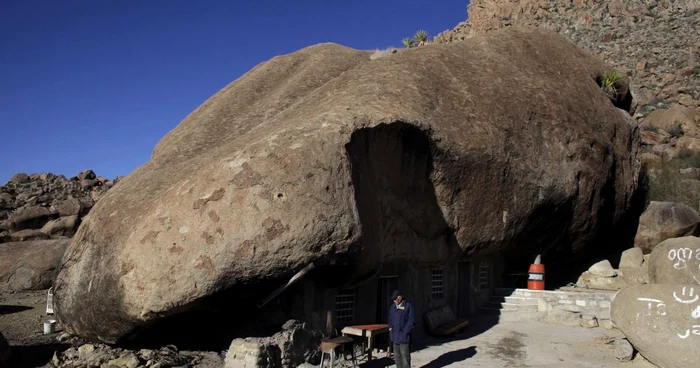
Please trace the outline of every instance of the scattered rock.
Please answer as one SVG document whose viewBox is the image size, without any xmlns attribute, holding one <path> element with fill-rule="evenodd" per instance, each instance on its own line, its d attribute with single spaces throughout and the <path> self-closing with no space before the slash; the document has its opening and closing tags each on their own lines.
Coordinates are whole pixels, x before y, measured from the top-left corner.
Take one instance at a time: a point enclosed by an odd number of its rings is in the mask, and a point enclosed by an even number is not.
<svg viewBox="0 0 700 368">
<path fill-rule="evenodd" d="M 619 269 L 636 269 L 641 267 L 644 262 L 644 255 L 642 249 L 637 247 L 634 247 L 629 249 L 622 252 L 620 259 L 619 265 Z"/>
<path fill-rule="evenodd" d="M 613 322 L 624 334 L 632 345 L 651 362 L 660 367 L 700 367 L 700 355 L 694 353 L 700 341 L 700 329 L 698 325 L 696 316 L 700 316 L 700 303 L 698 303 L 698 286 L 691 286 L 664 284 L 646 284 L 633 286 L 620 290 L 613 299 L 611 306 L 611 314 Z"/>
<path fill-rule="evenodd" d="M 656 245 L 666 239 L 680 237 L 690 235 L 695 236 L 700 233 L 700 215 L 690 207 L 681 203 L 652 201 L 640 218 L 637 233 L 635 239 L 635 246 L 640 248 L 646 253 L 650 253 Z"/>
<path fill-rule="evenodd" d="M 25 173 L 17 173 L 10 178 L 9 183 L 17 184 L 21 184 L 27 182 L 29 179 L 29 175 L 28 175 Z"/>
<path fill-rule="evenodd" d="M 700 135 L 700 132 L 697 125 L 694 120 L 697 113 L 694 108 L 692 108 L 680 105 L 674 105 L 668 109 L 661 109 L 653 111 L 645 118 L 644 123 L 653 126 L 666 130 L 676 125 L 680 125 L 684 133 L 691 136 L 696 137 Z"/>
<path fill-rule="evenodd" d="M 81 337 L 113 342 L 143 326 L 151 325 L 175 312 L 181 313 L 220 290 L 281 282 L 313 262 L 343 260 L 351 283 L 401 255 L 401 262 L 442 263 L 462 254 L 519 248 L 523 237 L 543 239 L 536 244 L 559 244 L 556 239 L 569 238 L 573 242 L 549 250 L 575 258 L 594 247 L 604 249 L 617 241 L 607 236 L 626 223 L 639 173 L 637 156 L 638 126 L 613 106 L 604 92 L 591 83 L 591 76 L 602 76 L 609 66 L 552 32 L 530 28 L 511 28 L 462 43 L 398 52 L 390 57 L 370 61 L 370 53 L 331 44 L 316 45 L 265 62 L 214 95 L 158 143 L 151 160 L 134 171 L 105 196 L 82 223 L 56 280 L 57 310 L 66 330 Z M 472 200 L 473 192 L 494 200 L 487 204 Z M 450 73 L 435 73 L 436 58 Z M 253 297 L 240 299 L 240 305 L 255 306 Z M 369 247 L 358 241 L 367 237 L 379 241 Z M 280 139 L 273 154 L 269 151 L 270 139 Z M 282 318 L 301 317 L 282 310 Z M 444 241 L 446 233 L 454 234 L 452 243 Z M 271 118 L 261 125 L 261 111 Z M 374 211 L 375 202 L 388 211 Z"/>
<path fill-rule="evenodd" d="M 634 356 L 634 349 L 627 339 L 623 338 L 619 338 L 615 340 L 615 352 L 614 352 L 616 359 L 623 362 L 627 362 L 632 360 Z"/>
<path fill-rule="evenodd" d="M 107 364 L 117 367 L 134 368 L 138 367 L 140 363 L 139 359 L 131 352 L 127 352 L 118 358 L 114 359 L 108 361 Z"/>
<path fill-rule="evenodd" d="M 597 317 L 593 315 L 582 314 L 579 320 L 579 324 L 581 327 L 588 328 L 594 328 L 599 326 Z"/>
<path fill-rule="evenodd" d="M 95 180 L 97 177 L 93 170 L 88 169 L 81 172 L 76 176 L 77 180 L 81 181 L 84 180 Z"/>
<path fill-rule="evenodd" d="M 28 175 L 24 174 L 15 177 L 0 187 L 0 233 L 5 231 L 16 232 L 23 230 L 40 230 L 48 223 L 55 221 L 53 228 L 48 232 L 55 236 L 72 236 L 75 230 L 72 224 L 78 225 L 81 218 L 87 214 L 97 199 L 101 198 L 120 178 L 111 181 L 102 177 L 94 179 L 94 173 L 89 170 L 78 175 L 86 179 L 68 180 L 63 176 L 46 173 Z M 0 243 L 6 241 L 20 241 L 25 238 L 0 236 Z M 71 216 L 77 216 L 76 222 Z"/>
<path fill-rule="evenodd" d="M 61 217 L 65 217 L 83 214 L 85 214 L 85 205 L 79 200 L 75 198 L 70 198 L 58 201 L 54 203 L 51 207 L 51 213 L 58 213 Z"/>
<path fill-rule="evenodd" d="M 10 238 L 15 242 L 19 242 L 37 240 L 43 240 L 50 239 L 50 236 L 40 230 L 28 229 L 24 229 L 26 230 L 21 230 L 16 232 L 10 233 Z"/>
<path fill-rule="evenodd" d="M 640 155 L 640 160 L 643 168 L 647 170 L 653 169 L 659 167 L 663 161 L 662 157 L 654 153 L 649 152 L 645 152 Z"/>
<path fill-rule="evenodd" d="M 225 367 L 229 368 L 266 366 L 281 367 L 296 367 L 308 361 L 319 362 L 319 347 L 322 335 L 317 331 L 313 331 L 307 328 L 305 324 L 291 319 L 282 326 L 282 331 L 268 338 L 234 339 L 229 348 L 225 360 Z"/>
<path fill-rule="evenodd" d="M 616 328 L 614 324 L 611 320 L 600 320 L 599 322 L 601 327 L 605 328 L 607 330 L 612 330 Z"/>
<path fill-rule="evenodd" d="M 648 275 L 642 273 L 641 271 L 637 272 L 631 272 L 628 270 L 624 272 L 617 271 L 617 276 L 613 277 L 593 275 L 590 271 L 586 271 L 581 274 L 576 283 L 578 286 L 590 289 L 603 290 L 619 290 L 628 286 L 645 283 L 647 282 Z"/>
<path fill-rule="evenodd" d="M 617 276 L 617 272 L 612 266 L 608 260 L 603 260 L 593 265 L 589 268 L 588 272 L 595 276 L 608 277 L 613 277 Z"/>
<path fill-rule="evenodd" d="M 85 345 L 81 345 L 78 349 L 78 354 L 81 359 L 85 359 L 95 351 L 95 346 L 91 344 L 83 344 Z"/>
<path fill-rule="evenodd" d="M 48 289 L 51 285 L 58 265 L 64 252 L 70 242 L 68 238 L 58 240 L 42 240 L 22 242 L 17 242 L 0 244 L 0 292 L 12 290 L 31 290 Z"/>
<path fill-rule="evenodd" d="M 650 282 L 655 283 L 687 285 L 695 285 L 700 292 L 700 238 L 692 236 L 668 239 L 662 242 L 655 247 L 651 254 L 649 264 L 649 270 Z"/>
<path fill-rule="evenodd" d="M 51 236 L 59 236 L 72 237 L 77 229 L 79 222 L 77 215 L 63 217 L 50 221 L 45 225 L 41 228 L 41 232 Z"/>
<path fill-rule="evenodd" d="M 39 229 L 43 226 L 50 220 L 52 216 L 49 210 L 44 207 L 34 205 L 32 206 L 21 208 L 9 216 L 8 220 L 11 231 L 18 231 L 26 229 Z"/>
</svg>

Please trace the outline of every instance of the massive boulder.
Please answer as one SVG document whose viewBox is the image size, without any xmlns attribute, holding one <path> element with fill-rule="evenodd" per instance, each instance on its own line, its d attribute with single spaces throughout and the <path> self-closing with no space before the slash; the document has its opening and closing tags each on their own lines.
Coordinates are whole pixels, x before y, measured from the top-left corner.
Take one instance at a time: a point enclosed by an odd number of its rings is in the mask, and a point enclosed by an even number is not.
<svg viewBox="0 0 700 368">
<path fill-rule="evenodd" d="M 28 229 L 39 229 L 52 219 L 49 209 L 39 206 L 29 206 L 20 209 L 13 213 L 8 219 L 10 230 L 17 231 Z"/>
<path fill-rule="evenodd" d="M 51 287 L 59 263 L 70 241 L 69 239 L 23 241 L 0 244 L 0 292 L 11 290 L 17 291 L 46 289 Z"/>
<path fill-rule="evenodd" d="M 700 287 L 696 285 L 649 284 L 633 286 L 620 290 L 614 298 L 611 304 L 611 317 L 616 326 L 620 329 L 636 349 L 647 359 L 659 367 L 700 367 L 700 354 L 696 353 L 700 340 Z"/>
<path fill-rule="evenodd" d="M 650 282 L 658 283 L 694 285 L 700 290 L 700 238 L 690 236 L 678 238 L 667 239 L 655 247 L 651 254 L 649 262 L 649 270 Z"/>
<path fill-rule="evenodd" d="M 211 295 L 247 285 L 262 297 L 312 262 L 325 282 L 349 282 L 372 274 L 386 261 L 404 261 L 425 267 L 490 251 L 540 252 L 549 244 L 548 254 L 574 257 L 590 245 L 604 247 L 626 222 L 637 186 L 639 133 L 636 125 L 610 102 L 595 80 L 609 68 L 551 31 L 515 27 L 459 43 L 409 49 L 372 61 L 371 53 L 331 44 L 315 45 L 261 64 L 208 99 L 159 142 L 148 162 L 131 173 L 101 199 L 80 226 L 65 256 L 56 283 L 57 314 L 69 333 L 113 343 L 172 314 L 188 311 Z M 237 294 L 239 307 L 255 302 Z"/>
<path fill-rule="evenodd" d="M 652 201 L 644 212 L 640 218 L 637 233 L 635 239 L 635 246 L 641 248 L 646 254 L 651 253 L 655 246 L 665 240 L 671 238 L 681 237 L 689 235 L 694 236 L 700 234 L 700 214 L 686 204 L 671 202 L 662 202 Z"/>
</svg>

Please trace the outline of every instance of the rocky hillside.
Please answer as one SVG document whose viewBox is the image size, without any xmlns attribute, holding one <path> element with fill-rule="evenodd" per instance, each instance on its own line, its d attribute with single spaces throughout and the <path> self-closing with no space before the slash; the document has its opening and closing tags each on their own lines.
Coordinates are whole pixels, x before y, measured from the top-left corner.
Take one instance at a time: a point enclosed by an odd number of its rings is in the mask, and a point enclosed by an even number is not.
<svg viewBox="0 0 700 368">
<path fill-rule="evenodd" d="M 700 107 L 700 26 L 700 0 L 659 1 L 647 0 L 616 0 L 610 1 L 588 0 L 557 1 L 549 0 L 473 0 L 468 7 L 469 18 L 453 29 L 439 34 L 434 41 L 438 43 L 459 41 L 487 31 L 517 25 L 532 25 L 554 30 L 586 50 L 600 57 L 618 70 L 631 78 L 633 94 L 638 105 L 638 118 L 645 116 L 651 111 L 678 103 L 691 107 Z"/>
<path fill-rule="evenodd" d="M 62 175 L 56 175 L 51 173 L 29 174 L 19 173 L 13 176 L 4 186 L 0 186 L 0 242 L 67 237 L 71 237 L 79 225 L 81 218 L 87 214 L 97 200 L 121 178 L 113 180 L 98 176 L 91 170 L 86 170 L 69 179 Z"/>
<path fill-rule="evenodd" d="M 447 43 L 461 41 L 481 33 L 518 25 L 530 25 L 554 30 L 582 48 L 599 57 L 630 79 L 633 100 L 632 111 L 636 120 L 642 126 L 642 160 L 649 176 L 649 200 L 684 202 L 696 209 L 700 203 L 700 145 L 700 44 L 700 0 L 617 0 L 609 1 L 587 0 L 558 1 L 548 0 L 473 0 L 468 7 L 468 19 L 455 27 L 436 36 L 434 43 Z"/>
</svg>

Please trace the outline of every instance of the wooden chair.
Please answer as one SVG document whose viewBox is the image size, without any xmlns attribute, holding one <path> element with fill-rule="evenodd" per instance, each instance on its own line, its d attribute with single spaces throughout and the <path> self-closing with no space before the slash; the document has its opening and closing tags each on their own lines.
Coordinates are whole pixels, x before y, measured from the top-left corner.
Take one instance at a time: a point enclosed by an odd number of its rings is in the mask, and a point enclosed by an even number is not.
<svg viewBox="0 0 700 368">
<path fill-rule="evenodd" d="M 355 353 L 353 337 L 347 336 L 336 336 L 322 339 L 320 348 L 321 352 L 321 361 L 319 367 L 323 368 L 325 354 L 328 354 L 330 359 L 330 368 L 334 368 L 335 362 L 336 350 L 339 346 L 342 350 L 342 356 L 346 362 L 349 354 L 353 367 L 358 367 Z M 345 347 L 350 346 L 350 351 L 348 352 Z"/>
</svg>

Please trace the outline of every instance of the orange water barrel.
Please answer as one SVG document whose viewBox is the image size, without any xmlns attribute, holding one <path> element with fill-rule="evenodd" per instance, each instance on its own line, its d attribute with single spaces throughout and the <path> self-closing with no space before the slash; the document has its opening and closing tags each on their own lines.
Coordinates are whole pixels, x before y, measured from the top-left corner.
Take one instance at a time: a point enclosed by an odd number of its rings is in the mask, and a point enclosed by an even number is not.
<svg viewBox="0 0 700 368">
<path fill-rule="evenodd" d="M 529 271 L 528 284 L 527 288 L 531 290 L 544 290 L 544 278 L 545 268 L 543 264 L 531 264 Z"/>
</svg>

